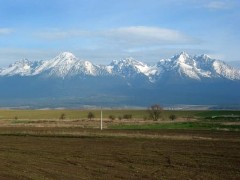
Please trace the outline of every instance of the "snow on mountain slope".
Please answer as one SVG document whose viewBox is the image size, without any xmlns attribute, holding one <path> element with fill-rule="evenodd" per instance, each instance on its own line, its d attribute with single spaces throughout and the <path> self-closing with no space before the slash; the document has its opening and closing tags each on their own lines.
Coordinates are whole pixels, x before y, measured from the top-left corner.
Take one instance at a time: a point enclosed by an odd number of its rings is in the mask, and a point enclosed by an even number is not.
<svg viewBox="0 0 240 180">
<path fill-rule="evenodd" d="M 33 62 L 26 60 L 18 61 L 7 68 L 0 69 L 0 76 L 12 76 L 16 75 L 23 76 L 30 76 L 41 75 L 47 77 L 61 77 L 61 78 L 77 76 L 85 76 L 85 75 L 98 77 L 99 76 L 119 76 L 127 78 L 133 78 L 139 76 L 144 76 L 148 78 L 150 82 L 154 83 L 162 78 L 170 76 L 175 79 L 182 78 L 195 80 L 199 81 L 205 79 L 217 79 L 240 80 L 240 70 L 231 67 L 225 63 L 221 61 L 210 58 L 208 55 L 191 56 L 184 52 L 176 55 L 169 59 L 163 59 L 159 61 L 156 65 L 150 66 L 142 62 L 136 60 L 132 58 L 128 58 L 123 60 L 118 61 L 114 61 L 109 65 L 95 65 L 88 61 L 80 60 L 71 53 L 69 52 L 65 52 L 60 54 L 56 57 L 50 60 L 41 61 L 37 62 Z"/>
<path fill-rule="evenodd" d="M 117 61 L 113 61 L 109 66 L 108 64 L 107 68 L 111 74 L 112 73 L 116 75 L 118 75 L 120 74 L 125 77 L 130 77 L 135 76 L 139 74 L 144 74 L 142 75 L 149 76 L 155 74 L 155 72 L 156 70 L 152 67 L 145 64 L 132 58 L 128 58 L 123 60 Z"/>
<path fill-rule="evenodd" d="M 37 62 L 32 62 L 26 59 L 23 59 L 23 60 L 15 62 L 16 63 L 11 64 L 8 68 L 4 68 L 0 70 L 0 76 L 12 76 L 16 75 L 27 76 L 32 74 L 33 70 L 37 65 Z"/>
<path fill-rule="evenodd" d="M 49 72 L 50 75 L 54 75 L 53 74 L 60 76 L 65 76 L 68 72 L 69 70 L 77 61 L 76 57 L 73 54 L 65 52 L 52 59 L 47 61 L 42 61 L 40 66 L 36 68 L 35 72 L 32 74 L 35 75 L 45 72 Z"/>
<path fill-rule="evenodd" d="M 87 75 L 94 76 L 100 76 L 108 74 L 107 69 L 106 71 L 105 66 L 96 65 L 91 63 L 92 62 L 86 61 L 79 61 L 75 63 L 69 71 L 69 76 Z"/>
<path fill-rule="evenodd" d="M 227 65 L 223 62 L 218 60 L 212 59 L 207 55 L 203 55 L 191 57 L 191 56 L 184 52 L 174 56 L 170 59 L 162 60 L 159 61 L 157 66 L 161 69 L 161 73 L 164 74 L 168 73 L 169 74 L 176 73 L 181 77 L 186 77 L 191 79 L 200 80 L 204 78 L 222 78 L 232 80 L 239 80 L 240 78 L 240 71 L 233 68 Z"/>
<path fill-rule="evenodd" d="M 214 70 L 215 68 L 216 74 L 217 72 L 219 76 L 222 77 L 232 80 L 239 80 L 240 78 L 240 70 L 236 69 L 233 68 L 223 62 L 219 61 L 215 61 L 213 64 Z"/>
<path fill-rule="evenodd" d="M 83 61 L 76 58 L 73 54 L 68 52 L 65 52 L 58 55 L 58 56 L 53 59 L 46 61 L 42 61 L 41 65 L 37 68 L 33 74 L 34 75 L 41 74 L 45 74 L 48 76 L 52 76 L 61 77 L 63 78 L 67 76 L 74 76 L 79 74 L 83 75 L 90 75 L 94 76 L 98 74 L 98 71 L 99 67 L 95 65 L 88 61 Z"/>
<path fill-rule="evenodd" d="M 164 74 L 171 74 L 176 73 L 182 77 L 183 76 L 190 77 L 188 78 L 195 79 L 200 79 L 194 68 L 195 64 L 194 60 L 187 54 L 185 53 L 181 53 L 181 54 L 173 56 L 171 59 L 161 60 L 159 61 L 157 66 L 161 69 L 161 73 Z"/>
<path fill-rule="evenodd" d="M 35 62 L 37 61 L 33 62 L 26 60 L 18 61 L 8 67 L 9 68 L 0 69 L 0 76 L 12 76 L 16 75 L 23 76 L 30 76 L 41 75 L 55 77 L 59 77 L 63 78 L 67 76 L 85 75 L 89 75 L 94 76 L 102 74 L 104 70 L 99 66 L 91 63 L 92 62 L 80 60 L 73 55 L 74 54 L 67 52 L 65 52 L 60 54 L 56 57 L 50 60 Z"/>
</svg>

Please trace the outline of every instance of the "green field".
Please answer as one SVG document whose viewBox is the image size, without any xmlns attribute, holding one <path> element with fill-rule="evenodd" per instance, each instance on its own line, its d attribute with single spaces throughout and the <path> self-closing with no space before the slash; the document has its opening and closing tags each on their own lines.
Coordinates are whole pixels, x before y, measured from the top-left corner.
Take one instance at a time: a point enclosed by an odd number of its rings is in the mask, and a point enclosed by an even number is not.
<svg viewBox="0 0 240 180">
<path fill-rule="evenodd" d="M 67 110 L 63 109 L 65 110 L 0 110 L 0 120 L 3 119 L 13 119 L 18 116 L 18 119 L 59 119 L 59 118 L 63 112 L 66 116 L 66 119 L 86 119 L 87 117 L 88 112 L 92 112 L 94 113 L 96 118 L 100 118 L 100 110 L 92 109 L 94 110 Z M 164 110 L 161 115 L 162 120 L 166 120 L 169 119 L 169 115 L 174 114 L 179 118 L 204 118 L 212 116 L 229 115 L 236 115 L 240 116 L 240 111 L 210 111 L 212 110 L 206 111 L 179 111 L 181 110 L 176 111 Z M 134 119 L 145 119 L 149 117 L 147 110 L 108 110 L 104 109 L 103 112 L 103 117 L 108 119 L 109 115 L 114 115 L 116 118 L 125 114 L 131 114 Z"/>
<path fill-rule="evenodd" d="M 91 110 L 0 110 L 0 119 L 13 119 L 18 116 L 18 119 L 28 119 L 32 120 L 39 119 L 59 119 L 59 118 L 63 112 L 66 116 L 66 119 L 86 119 L 87 117 L 88 112 L 93 112 L 96 118 L 100 118 L 100 110 L 94 110 L 96 109 Z M 108 119 L 109 115 L 114 115 L 117 117 L 122 116 L 125 114 L 132 114 L 134 118 L 142 118 L 147 115 L 147 112 L 143 110 L 103 110 L 103 117 Z"/>
</svg>

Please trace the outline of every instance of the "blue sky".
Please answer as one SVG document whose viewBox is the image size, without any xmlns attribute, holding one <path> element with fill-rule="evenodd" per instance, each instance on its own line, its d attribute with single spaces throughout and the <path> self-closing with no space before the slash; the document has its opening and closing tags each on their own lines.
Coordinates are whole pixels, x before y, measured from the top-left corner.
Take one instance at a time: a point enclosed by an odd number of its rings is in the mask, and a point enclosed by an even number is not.
<svg viewBox="0 0 240 180">
<path fill-rule="evenodd" d="M 240 61 L 240 53 L 239 49 L 240 37 L 240 0 L 0 0 L 0 66 L 6 66 L 14 61 L 26 58 L 30 60 L 44 60 L 52 58 L 64 51 L 69 51 L 73 53 L 81 59 L 86 59 L 99 64 L 110 63 L 111 60 L 132 57 L 150 64 L 162 58 L 167 58 L 182 51 L 186 51 L 190 54 L 208 54 L 215 58 L 227 61 Z"/>
</svg>

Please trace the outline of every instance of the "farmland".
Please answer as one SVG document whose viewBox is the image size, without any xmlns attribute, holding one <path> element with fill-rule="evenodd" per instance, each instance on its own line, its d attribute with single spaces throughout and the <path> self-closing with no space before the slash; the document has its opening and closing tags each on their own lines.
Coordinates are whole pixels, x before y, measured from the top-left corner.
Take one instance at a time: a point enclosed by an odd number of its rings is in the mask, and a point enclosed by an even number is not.
<svg viewBox="0 0 240 180">
<path fill-rule="evenodd" d="M 239 179 L 240 177 L 240 126 L 238 117 L 240 113 L 239 111 L 166 111 L 162 112 L 162 118 L 158 121 L 154 121 L 147 118 L 148 114 L 143 110 L 103 110 L 104 129 L 101 131 L 99 127 L 100 110 L 0 110 L 0 157 L 1 161 L 0 170 L 0 179 Z M 132 119 L 118 119 L 119 116 L 123 116 L 125 114 L 132 114 Z M 90 111 L 95 114 L 95 118 L 92 120 L 87 119 L 87 115 Z M 169 119 L 170 114 L 175 114 L 177 118 L 174 120 Z M 64 113 L 66 117 L 63 120 L 58 118 Z M 115 119 L 109 119 L 109 115 L 115 115 Z"/>
</svg>

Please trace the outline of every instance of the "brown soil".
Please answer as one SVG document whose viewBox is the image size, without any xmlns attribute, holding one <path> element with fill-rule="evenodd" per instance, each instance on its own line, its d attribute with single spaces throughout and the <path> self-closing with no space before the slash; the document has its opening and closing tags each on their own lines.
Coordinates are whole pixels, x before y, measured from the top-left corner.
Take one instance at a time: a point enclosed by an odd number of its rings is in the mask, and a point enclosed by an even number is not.
<svg viewBox="0 0 240 180">
<path fill-rule="evenodd" d="M 0 128 L 0 179 L 240 179 L 240 136 L 239 132 L 222 132 L 200 131 L 178 130 L 133 131 L 119 130 L 107 130 L 101 131 L 92 129 L 70 128 L 49 128 L 15 127 Z"/>
</svg>

